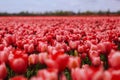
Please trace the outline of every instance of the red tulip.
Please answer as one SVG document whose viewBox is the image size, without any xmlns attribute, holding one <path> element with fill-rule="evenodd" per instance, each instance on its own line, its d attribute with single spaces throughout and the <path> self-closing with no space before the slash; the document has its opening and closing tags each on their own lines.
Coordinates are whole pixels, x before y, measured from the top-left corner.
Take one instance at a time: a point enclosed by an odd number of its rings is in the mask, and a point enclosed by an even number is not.
<svg viewBox="0 0 120 80">
<path fill-rule="evenodd" d="M 0 79 L 5 79 L 7 75 L 7 69 L 4 63 L 0 63 Z"/>
<path fill-rule="evenodd" d="M 28 61 L 29 65 L 33 64 L 37 64 L 38 62 L 38 55 L 36 54 L 31 54 L 30 56 L 29 54 Z"/>
<path fill-rule="evenodd" d="M 11 80 L 29 80 L 23 76 L 16 76 L 11 78 L 9 79 Z"/>
<path fill-rule="evenodd" d="M 74 68 L 80 68 L 81 64 L 81 62 L 80 57 L 76 57 L 70 56 L 68 64 L 68 68 L 71 70 Z"/>
<path fill-rule="evenodd" d="M 112 50 L 108 57 L 109 64 L 112 68 L 116 69 L 120 69 L 120 52 L 118 51 L 116 51 Z"/>
</svg>

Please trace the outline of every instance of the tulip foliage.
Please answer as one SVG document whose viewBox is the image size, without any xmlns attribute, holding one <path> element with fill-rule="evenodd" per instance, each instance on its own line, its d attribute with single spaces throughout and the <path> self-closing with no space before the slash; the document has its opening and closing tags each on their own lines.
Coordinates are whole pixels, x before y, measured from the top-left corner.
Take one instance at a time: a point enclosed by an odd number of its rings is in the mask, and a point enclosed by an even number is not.
<svg viewBox="0 0 120 80">
<path fill-rule="evenodd" d="M 120 17 L 114 17 L 110 16 L 112 17 L 0 17 L 0 80 L 120 80 Z"/>
</svg>

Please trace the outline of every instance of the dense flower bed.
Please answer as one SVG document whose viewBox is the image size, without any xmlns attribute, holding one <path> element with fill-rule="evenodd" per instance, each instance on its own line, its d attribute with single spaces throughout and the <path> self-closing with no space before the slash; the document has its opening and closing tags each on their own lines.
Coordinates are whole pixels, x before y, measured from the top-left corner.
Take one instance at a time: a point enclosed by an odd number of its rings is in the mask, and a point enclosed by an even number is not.
<svg viewBox="0 0 120 80">
<path fill-rule="evenodd" d="M 120 17 L 1 17 L 0 20 L 0 80 L 4 79 L 7 80 L 42 80 L 120 80 Z"/>
</svg>

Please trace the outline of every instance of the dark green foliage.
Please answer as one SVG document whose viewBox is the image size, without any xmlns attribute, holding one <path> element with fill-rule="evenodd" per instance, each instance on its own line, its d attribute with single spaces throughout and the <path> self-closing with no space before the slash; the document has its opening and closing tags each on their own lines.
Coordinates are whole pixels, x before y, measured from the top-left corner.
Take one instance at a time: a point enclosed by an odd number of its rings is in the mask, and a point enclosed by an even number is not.
<svg viewBox="0 0 120 80">
<path fill-rule="evenodd" d="M 86 64 L 91 65 L 91 62 L 88 56 L 86 56 L 86 58 L 82 60 L 82 65 Z"/>
<path fill-rule="evenodd" d="M 15 76 L 16 75 L 18 74 L 15 74 L 13 70 L 7 65 L 6 65 L 8 73 L 6 79 L 7 80 L 11 79 L 10 78 Z"/>
<path fill-rule="evenodd" d="M 64 73 L 66 76 L 67 80 L 72 80 L 71 75 L 71 74 L 70 70 L 66 68 L 64 71 Z"/>
<path fill-rule="evenodd" d="M 37 63 L 39 64 L 29 66 L 27 69 L 26 73 L 25 74 L 26 77 L 29 78 L 35 75 L 37 75 L 35 74 L 39 71 L 38 70 L 46 68 L 47 66 L 43 64 Z"/>
<path fill-rule="evenodd" d="M 69 55 L 74 56 L 78 56 L 78 54 L 77 50 L 70 50 L 70 51 L 66 53 Z"/>
<path fill-rule="evenodd" d="M 118 50 L 120 50 L 120 42 L 118 45 Z"/>
<path fill-rule="evenodd" d="M 28 78 L 29 78 L 35 75 L 37 75 L 35 74 L 39 71 L 38 70 L 46 68 L 47 66 L 43 64 L 37 63 L 39 64 L 29 66 L 27 69 L 26 73 L 23 75 Z M 19 74 L 17 74 L 8 66 L 7 65 L 8 76 L 7 74 L 6 80 L 11 79 L 9 78 L 13 77 L 17 75 L 21 75 Z"/>
<path fill-rule="evenodd" d="M 73 57 L 74 53 L 74 50 L 69 50 L 71 51 L 67 52 L 68 55 L 72 55 Z"/>
<path fill-rule="evenodd" d="M 101 61 L 103 61 L 103 63 L 104 69 L 108 69 L 109 65 L 108 64 L 108 57 L 106 55 L 102 54 L 100 56 Z"/>
</svg>

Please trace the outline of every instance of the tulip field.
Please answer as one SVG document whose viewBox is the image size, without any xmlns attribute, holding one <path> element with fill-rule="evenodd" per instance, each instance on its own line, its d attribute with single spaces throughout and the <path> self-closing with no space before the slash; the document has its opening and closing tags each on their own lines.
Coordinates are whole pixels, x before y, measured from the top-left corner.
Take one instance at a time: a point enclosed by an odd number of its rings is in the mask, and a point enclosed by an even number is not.
<svg viewBox="0 0 120 80">
<path fill-rule="evenodd" d="M 18 17 L 13 16 L 15 17 L 0 17 L 0 80 L 120 80 L 120 17 L 110 16 L 111 17 L 103 16 L 101 17 L 97 16 L 71 17 Z"/>
</svg>

